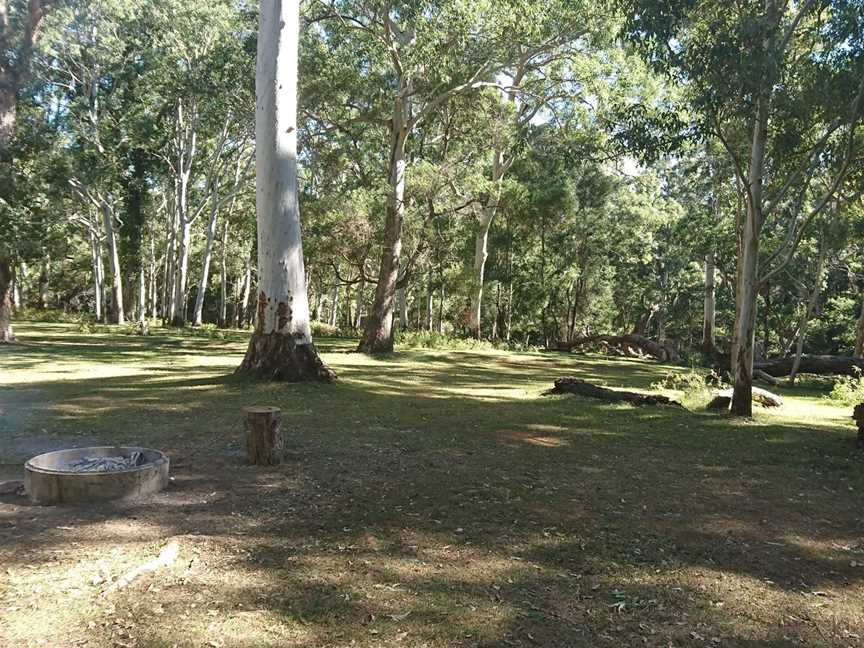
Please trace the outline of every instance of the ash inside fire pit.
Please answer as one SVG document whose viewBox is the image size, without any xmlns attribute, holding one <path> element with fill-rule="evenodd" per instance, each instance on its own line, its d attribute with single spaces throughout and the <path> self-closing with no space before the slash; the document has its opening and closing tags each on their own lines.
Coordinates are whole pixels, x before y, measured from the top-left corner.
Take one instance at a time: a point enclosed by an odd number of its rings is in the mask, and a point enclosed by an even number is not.
<svg viewBox="0 0 864 648">
<path fill-rule="evenodd" d="M 125 499 L 156 493 L 166 487 L 169 481 L 169 459 L 159 450 L 133 447 L 93 447 L 50 452 L 33 458 L 25 464 L 25 489 L 32 502 L 39 504 L 73 503 L 102 500 Z"/>
<path fill-rule="evenodd" d="M 85 457 L 79 460 L 69 464 L 69 470 L 76 473 L 83 472 L 112 472 L 130 469 L 145 464 L 144 455 L 140 452 L 136 451 L 127 457 L 122 456 L 108 457 Z"/>
</svg>

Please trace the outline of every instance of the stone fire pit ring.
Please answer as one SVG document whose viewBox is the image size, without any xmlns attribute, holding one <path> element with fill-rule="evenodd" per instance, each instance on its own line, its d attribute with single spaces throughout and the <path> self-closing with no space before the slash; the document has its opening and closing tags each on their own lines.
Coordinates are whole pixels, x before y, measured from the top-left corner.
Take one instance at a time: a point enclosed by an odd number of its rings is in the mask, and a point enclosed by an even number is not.
<svg viewBox="0 0 864 648">
<path fill-rule="evenodd" d="M 135 447 L 106 446 L 61 450 L 38 455 L 25 463 L 25 491 L 32 502 L 39 505 L 65 504 L 134 498 L 159 492 L 169 484 L 169 458 L 159 450 Z M 102 470 L 88 469 L 93 466 L 101 466 Z"/>
</svg>

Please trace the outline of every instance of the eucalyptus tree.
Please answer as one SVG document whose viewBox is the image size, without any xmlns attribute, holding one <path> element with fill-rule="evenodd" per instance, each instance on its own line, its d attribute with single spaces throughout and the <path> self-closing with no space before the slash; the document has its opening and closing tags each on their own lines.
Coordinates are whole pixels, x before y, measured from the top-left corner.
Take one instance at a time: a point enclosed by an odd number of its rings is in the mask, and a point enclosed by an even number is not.
<svg viewBox="0 0 864 648">
<path fill-rule="evenodd" d="M 130 43 L 127 29 L 141 9 L 140 3 L 106 0 L 99 3 L 69 1 L 53 15 L 40 48 L 37 69 L 46 95 L 55 99 L 62 107 L 58 127 L 67 134 L 68 190 L 79 199 L 83 208 L 94 210 L 101 222 L 103 236 L 93 238 L 97 242 L 104 242 L 107 248 L 112 287 L 110 305 L 111 321 L 122 324 L 125 318 L 124 279 L 120 249 L 123 229 L 130 233 L 140 231 L 143 181 L 139 156 L 130 163 L 129 152 L 141 135 L 135 132 L 135 112 L 140 118 L 140 92 L 129 87 L 137 84 L 137 77 L 129 72 L 143 55 Z"/>
<path fill-rule="evenodd" d="M 731 5 L 704 0 L 665 2 L 650 0 L 625 0 L 629 37 L 640 45 L 650 60 L 685 86 L 702 134 L 720 139 L 732 163 L 743 204 L 736 218 L 738 241 L 736 284 L 736 313 L 732 344 L 732 371 L 735 382 L 732 408 L 733 414 L 750 416 L 757 298 L 761 285 L 787 265 L 808 226 L 825 209 L 852 168 L 861 144 L 856 136 L 864 106 L 864 65 L 862 61 L 864 14 L 853 0 L 749 0 Z M 760 244 L 771 229 L 786 230 L 781 245 L 760 259 Z M 827 168 L 830 176 L 826 187 L 818 187 L 813 180 Z"/>
<path fill-rule="evenodd" d="M 413 0 L 406 2 L 343 0 L 319 1 L 310 17 L 328 42 L 342 40 L 359 55 L 355 64 L 358 75 L 373 76 L 385 84 L 374 96 L 348 102 L 355 110 L 354 118 L 383 126 L 388 141 L 387 184 L 382 248 L 374 299 L 359 347 L 361 351 L 376 352 L 393 350 L 393 310 L 402 259 L 402 235 L 406 211 L 405 182 L 410 160 L 409 143 L 418 128 L 452 98 L 486 87 L 510 87 L 498 78 L 515 54 L 512 47 L 517 16 L 532 3 L 517 1 L 505 4 L 489 0 L 467 3 L 456 0 Z"/>
<path fill-rule="evenodd" d="M 334 381 L 336 375 L 321 359 L 312 341 L 301 235 L 297 186 L 297 81 L 300 21 L 299 0 L 262 0 L 260 8 L 256 72 L 256 203 L 258 234 L 258 262 L 259 278 L 256 326 L 243 361 L 237 372 L 255 375 L 272 379 Z"/>
<path fill-rule="evenodd" d="M 166 253 L 169 268 L 168 317 L 175 326 L 186 323 L 190 273 L 189 269 L 195 225 L 204 214 L 209 215 L 207 228 L 210 251 L 215 236 L 216 214 L 221 206 L 231 199 L 232 191 L 241 189 L 247 177 L 242 177 L 226 192 L 223 181 L 233 179 L 235 174 L 225 172 L 225 165 L 231 166 L 243 148 L 242 143 L 250 138 L 244 125 L 252 119 L 246 104 L 251 104 L 250 89 L 243 79 L 251 77 L 251 57 L 247 55 L 245 47 L 249 29 L 244 16 L 231 1 L 225 0 L 205 4 L 165 0 L 152 7 L 151 23 L 157 34 L 153 42 L 159 59 L 151 75 L 163 102 L 157 108 L 164 130 L 169 134 L 158 153 L 163 165 L 172 214 Z M 223 89 L 230 83 L 237 84 L 233 92 L 227 94 Z"/>
<path fill-rule="evenodd" d="M 54 3 L 47 0 L 0 0 L 0 344 L 15 341 L 12 325 L 14 265 L 14 247 L 16 225 L 15 220 L 21 217 L 20 206 L 8 202 L 8 197 L 14 196 L 14 164 L 11 146 L 16 133 L 16 123 L 19 92 L 29 78 L 33 52 L 45 14 Z"/>
<path fill-rule="evenodd" d="M 474 254 L 468 327 L 472 336 L 480 338 L 484 274 L 488 252 L 489 230 L 498 209 L 506 174 L 516 158 L 524 151 L 524 133 L 535 120 L 551 121 L 559 119 L 556 108 L 571 112 L 574 104 L 586 100 L 586 87 L 592 86 L 595 78 L 579 78 L 599 73 L 595 65 L 586 64 L 596 44 L 604 38 L 603 24 L 590 3 L 558 1 L 542 3 L 518 4 L 516 15 L 500 17 L 508 22 L 507 28 L 512 35 L 513 43 L 498 74 L 507 81 L 507 87 L 499 91 L 499 103 L 491 116 L 490 151 L 491 162 L 487 182 L 475 212 L 477 223 L 474 238 Z"/>
</svg>

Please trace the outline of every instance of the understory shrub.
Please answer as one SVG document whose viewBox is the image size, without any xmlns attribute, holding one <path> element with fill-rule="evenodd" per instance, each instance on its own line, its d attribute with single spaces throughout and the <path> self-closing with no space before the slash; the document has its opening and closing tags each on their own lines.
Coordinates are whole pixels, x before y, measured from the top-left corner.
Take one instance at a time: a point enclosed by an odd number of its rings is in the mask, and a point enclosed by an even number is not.
<svg viewBox="0 0 864 648">
<path fill-rule="evenodd" d="M 493 344 L 487 340 L 481 340 L 451 336 L 433 331 L 406 331 L 396 333 L 396 343 L 400 346 L 411 348 L 462 350 L 490 350 L 495 348 Z"/>
<path fill-rule="evenodd" d="M 671 390 L 682 392 L 681 400 L 683 405 L 689 409 L 698 409 L 706 406 L 711 399 L 715 388 L 722 388 L 726 386 L 721 383 L 717 384 L 716 376 L 713 372 L 708 374 L 692 369 L 686 372 L 674 371 L 669 371 L 658 381 L 652 384 L 651 388 L 656 391 Z"/>
<path fill-rule="evenodd" d="M 347 328 L 343 327 L 333 326 L 327 323 L 319 321 L 311 321 L 311 327 L 313 338 L 320 337 L 346 338 L 353 339 L 359 338 L 359 332 L 353 328 L 349 327 Z"/>
<path fill-rule="evenodd" d="M 94 317 L 91 313 L 73 312 L 68 312 L 57 309 L 39 309 L 26 307 L 17 309 L 14 316 L 16 320 L 44 323 L 55 323 L 78 324 L 92 322 L 96 321 Z"/>
<path fill-rule="evenodd" d="M 854 375 L 850 376 L 841 376 L 836 379 L 830 393 L 827 397 L 827 399 L 839 404 L 848 405 L 855 405 L 864 401 L 864 378 L 860 369 L 856 367 Z"/>
</svg>

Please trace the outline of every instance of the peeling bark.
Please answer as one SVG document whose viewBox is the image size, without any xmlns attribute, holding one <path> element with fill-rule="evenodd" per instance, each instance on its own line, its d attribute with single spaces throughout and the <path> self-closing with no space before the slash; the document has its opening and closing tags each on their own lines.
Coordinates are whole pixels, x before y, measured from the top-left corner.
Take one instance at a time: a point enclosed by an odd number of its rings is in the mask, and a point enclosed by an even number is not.
<svg viewBox="0 0 864 648">
<path fill-rule="evenodd" d="M 389 352 L 393 350 L 393 306 L 397 282 L 402 243 L 402 232 L 405 208 L 404 201 L 406 160 L 405 155 L 409 129 L 407 121 L 410 110 L 410 98 L 403 94 L 408 91 L 404 88 L 395 103 L 391 138 L 390 187 L 386 208 L 385 234 L 380 267 L 373 305 L 366 320 L 363 336 L 358 347 L 358 351 L 369 353 Z"/>
</svg>

